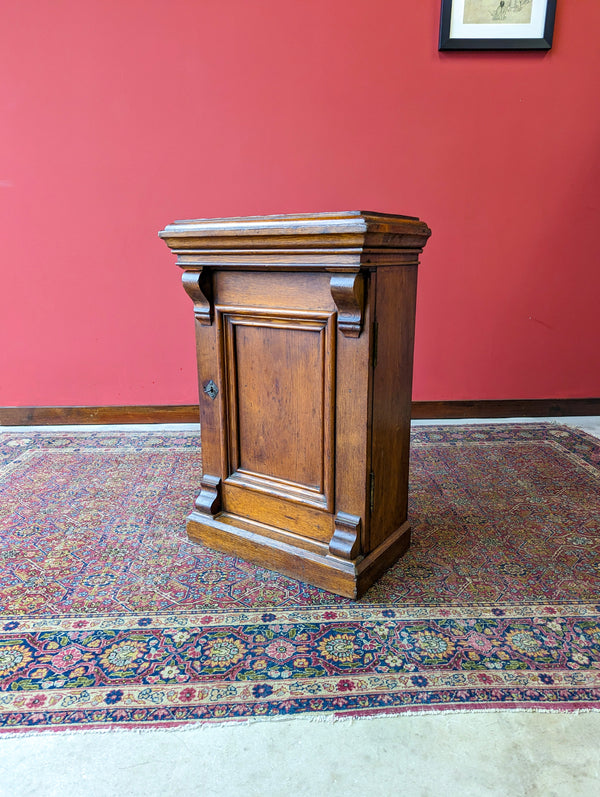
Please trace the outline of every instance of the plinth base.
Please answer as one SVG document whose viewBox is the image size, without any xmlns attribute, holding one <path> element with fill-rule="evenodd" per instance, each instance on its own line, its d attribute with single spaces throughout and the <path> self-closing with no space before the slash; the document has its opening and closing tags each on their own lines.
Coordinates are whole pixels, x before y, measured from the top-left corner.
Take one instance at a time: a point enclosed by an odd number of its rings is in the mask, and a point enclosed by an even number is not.
<svg viewBox="0 0 600 797">
<path fill-rule="evenodd" d="M 203 544 L 210 548 L 250 561 L 260 566 L 313 585 L 339 595 L 353 599 L 359 598 L 410 547 L 411 529 L 407 521 L 369 554 L 350 561 L 330 554 L 327 545 L 272 527 L 224 512 L 214 516 L 194 512 L 187 518 L 187 534 L 192 541 Z"/>
</svg>

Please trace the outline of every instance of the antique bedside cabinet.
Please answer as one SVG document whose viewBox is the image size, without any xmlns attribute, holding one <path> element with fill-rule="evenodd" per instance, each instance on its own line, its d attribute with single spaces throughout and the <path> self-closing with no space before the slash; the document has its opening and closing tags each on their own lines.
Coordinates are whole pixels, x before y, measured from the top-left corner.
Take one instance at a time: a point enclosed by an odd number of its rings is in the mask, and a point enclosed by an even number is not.
<svg viewBox="0 0 600 797">
<path fill-rule="evenodd" d="M 194 305 L 199 383 L 203 474 L 198 476 L 200 492 L 186 524 L 190 539 L 350 598 L 357 598 L 410 546 L 407 504 L 413 344 L 418 258 L 431 232 L 426 224 L 413 217 L 358 211 L 331 213 L 178 221 L 159 232 L 183 269 L 183 284 Z"/>
</svg>

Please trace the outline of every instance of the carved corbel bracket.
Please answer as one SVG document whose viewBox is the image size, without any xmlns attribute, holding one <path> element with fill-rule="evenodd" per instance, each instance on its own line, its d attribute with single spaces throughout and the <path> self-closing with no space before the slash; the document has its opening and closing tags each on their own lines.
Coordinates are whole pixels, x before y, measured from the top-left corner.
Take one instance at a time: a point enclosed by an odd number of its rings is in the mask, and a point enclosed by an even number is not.
<svg viewBox="0 0 600 797">
<path fill-rule="evenodd" d="M 194 303 L 194 313 L 197 320 L 204 325 L 211 325 L 213 318 L 212 283 L 209 269 L 204 268 L 199 271 L 188 271 L 184 272 L 182 277 L 183 287 Z"/>
<path fill-rule="evenodd" d="M 213 516 L 221 510 L 221 478 L 206 474 L 201 478 L 201 491 L 195 502 L 196 509 L 202 513 Z"/>
<path fill-rule="evenodd" d="M 364 279 L 361 272 L 348 274 L 336 274 L 331 277 L 330 284 L 331 294 L 338 311 L 338 327 L 343 334 L 348 337 L 359 337 L 362 330 L 364 307 Z"/>
<path fill-rule="evenodd" d="M 361 517 L 352 515 L 342 512 L 338 512 L 335 517 L 335 522 L 334 533 L 329 545 L 329 553 L 347 560 L 354 560 L 359 553 L 360 543 Z"/>
</svg>

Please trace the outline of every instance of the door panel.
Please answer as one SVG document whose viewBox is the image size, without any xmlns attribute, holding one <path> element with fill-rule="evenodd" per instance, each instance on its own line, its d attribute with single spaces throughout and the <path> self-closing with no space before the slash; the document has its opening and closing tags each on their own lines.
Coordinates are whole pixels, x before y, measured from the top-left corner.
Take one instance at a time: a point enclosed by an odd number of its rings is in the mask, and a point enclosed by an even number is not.
<svg viewBox="0 0 600 797">
<path fill-rule="evenodd" d="M 330 312 L 217 307 L 217 313 L 222 335 L 222 358 L 227 400 L 225 442 L 228 465 L 225 484 L 241 486 L 255 491 L 257 498 L 265 492 L 299 503 L 333 512 L 334 367 L 335 314 Z M 269 523 L 268 519 L 256 516 L 257 520 Z"/>
</svg>

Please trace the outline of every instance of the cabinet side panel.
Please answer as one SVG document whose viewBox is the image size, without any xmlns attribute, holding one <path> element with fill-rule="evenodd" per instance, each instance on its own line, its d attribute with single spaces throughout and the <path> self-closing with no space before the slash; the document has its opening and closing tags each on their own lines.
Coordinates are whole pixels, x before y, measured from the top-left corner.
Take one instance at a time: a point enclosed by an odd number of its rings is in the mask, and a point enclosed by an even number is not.
<svg viewBox="0 0 600 797">
<path fill-rule="evenodd" d="M 406 521 L 407 510 L 410 429 L 417 265 L 411 266 L 379 268 L 377 275 L 376 313 L 377 317 L 377 357 L 373 375 L 372 456 L 372 470 L 374 477 L 372 492 L 373 509 L 370 522 L 369 550 L 373 550 Z"/>
<path fill-rule="evenodd" d="M 202 457 L 203 473 L 223 478 L 224 474 L 224 466 L 222 458 L 223 441 L 222 437 L 224 392 L 218 361 L 217 329 L 215 324 L 205 325 L 196 320 L 195 324 L 199 390 L 199 404 L 201 431 Z M 218 391 L 214 398 L 204 388 L 212 379 Z"/>
</svg>

